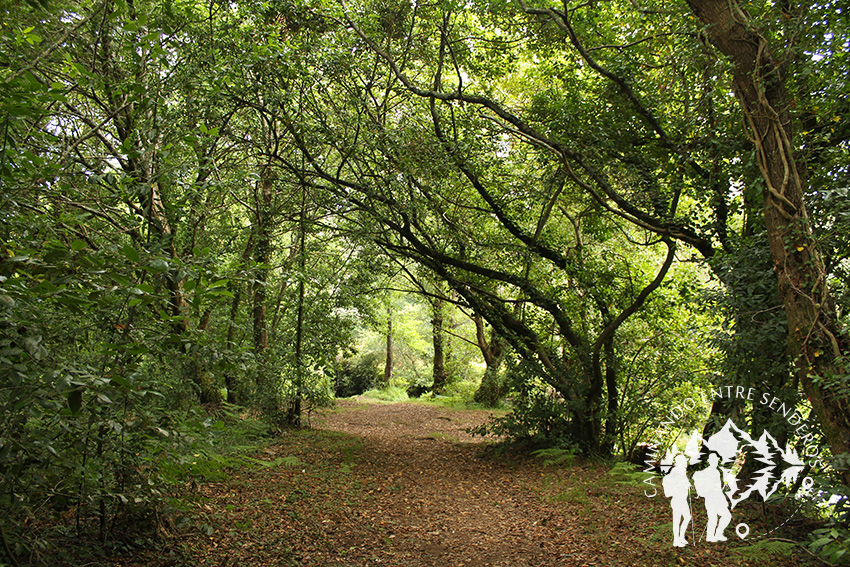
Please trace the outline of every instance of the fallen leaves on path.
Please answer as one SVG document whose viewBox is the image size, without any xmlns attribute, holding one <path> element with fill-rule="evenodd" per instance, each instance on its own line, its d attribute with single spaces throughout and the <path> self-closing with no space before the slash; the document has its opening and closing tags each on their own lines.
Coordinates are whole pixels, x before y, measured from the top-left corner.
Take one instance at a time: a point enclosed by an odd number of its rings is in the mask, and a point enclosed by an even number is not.
<svg viewBox="0 0 850 567">
<path fill-rule="evenodd" d="M 448 409 L 420 403 L 374 404 L 346 401 L 314 418 L 312 430 L 290 432 L 255 458 L 278 465 L 235 471 L 228 482 L 202 484 L 196 491 L 191 510 L 195 528 L 167 543 L 165 550 L 114 561 L 113 565 L 159 567 L 174 565 L 229 566 L 392 566 L 423 567 L 546 566 L 766 565 L 779 566 L 804 564 L 805 556 L 749 558 L 735 551 L 734 545 L 701 543 L 684 549 L 672 548 L 668 502 L 660 497 L 646 498 L 639 486 L 618 485 L 604 465 L 589 463 L 549 468 L 527 456 L 511 459 L 483 450 L 486 442 L 465 432 L 488 419 L 488 412 Z"/>
</svg>

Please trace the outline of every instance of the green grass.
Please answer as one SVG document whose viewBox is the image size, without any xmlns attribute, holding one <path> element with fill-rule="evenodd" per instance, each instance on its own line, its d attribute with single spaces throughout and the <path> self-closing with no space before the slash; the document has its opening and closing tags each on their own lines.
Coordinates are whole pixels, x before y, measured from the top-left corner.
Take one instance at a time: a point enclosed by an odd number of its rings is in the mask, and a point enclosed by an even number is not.
<svg viewBox="0 0 850 567">
<path fill-rule="evenodd" d="M 362 398 L 370 401 L 394 403 L 408 401 L 409 397 L 405 389 L 398 386 L 391 386 L 386 388 L 369 390 L 361 395 Z"/>
<path fill-rule="evenodd" d="M 585 491 L 580 487 L 571 487 L 552 496 L 550 501 L 557 502 L 562 502 L 578 504 L 586 504 L 589 502 L 589 498 Z"/>
</svg>

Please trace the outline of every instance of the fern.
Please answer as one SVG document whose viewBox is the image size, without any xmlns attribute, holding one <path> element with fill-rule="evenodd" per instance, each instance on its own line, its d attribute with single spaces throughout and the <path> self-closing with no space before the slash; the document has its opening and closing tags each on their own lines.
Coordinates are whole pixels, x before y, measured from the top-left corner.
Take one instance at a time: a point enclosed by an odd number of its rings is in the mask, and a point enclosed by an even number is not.
<svg viewBox="0 0 850 567">
<path fill-rule="evenodd" d="M 532 454 L 539 458 L 544 458 L 543 465 L 545 466 L 562 465 L 571 465 L 576 456 L 574 449 L 550 448 L 533 451 Z"/>
<path fill-rule="evenodd" d="M 292 456 L 277 457 L 271 461 L 266 461 L 246 456 L 243 456 L 242 459 L 245 464 L 268 468 L 275 467 L 280 465 L 289 466 L 300 466 L 303 464 L 298 457 Z"/>
<path fill-rule="evenodd" d="M 752 545 L 736 548 L 735 552 L 742 554 L 754 559 L 760 558 L 764 558 L 769 555 L 776 555 L 789 556 L 797 545 L 796 543 L 783 540 L 765 539 L 758 541 Z"/>
<path fill-rule="evenodd" d="M 639 484 L 644 482 L 649 474 L 644 471 L 637 465 L 629 462 L 622 461 L 616 463 L 612 469 L 608 473 L 610 476 L 615 477 L 615 482 L 619 484 Z"/>
</svg>

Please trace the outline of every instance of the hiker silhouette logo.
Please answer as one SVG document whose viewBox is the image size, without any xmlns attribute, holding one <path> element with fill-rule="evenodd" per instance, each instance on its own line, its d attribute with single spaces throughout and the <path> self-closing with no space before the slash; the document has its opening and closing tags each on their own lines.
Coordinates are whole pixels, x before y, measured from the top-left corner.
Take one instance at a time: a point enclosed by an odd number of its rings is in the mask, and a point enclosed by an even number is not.
<svg viewBox="0 0 850 567">
<path fill-rule="evenodd" d="M 794 485 L 806 464 L 789 444 L 783 450 L 771 434 L 764 430 L 758 439 L 754 439 L 729 419 L 721 429 L 705 440 L 697 430 L 692 433 L 684 450 L 669 448 L 659 464 L 662 476 L 661 486 L 665 497 L 669 498 L 673 519 L 673 545 L 679 547 L 689 545 L 686 535 L 693 516 L 693 508 L 701 499 L 707 523 L 698 536 L 708 542 L 727 541 L 726 531 L 733 518 L 732 512 L 738 504 L 757 493 L 765 501 L 783 484 Z M 734 472 L 744 450 L 759 469 L 741 483 Z M 743 540 L 749 535 L 750 530 L 746 522 L 735 525 L 735 533 Z M 696 538 L 695 529 L 691 526 L 691 534 Z M 694 472 L 688 477 L 689 465 Z"/>
</svg>

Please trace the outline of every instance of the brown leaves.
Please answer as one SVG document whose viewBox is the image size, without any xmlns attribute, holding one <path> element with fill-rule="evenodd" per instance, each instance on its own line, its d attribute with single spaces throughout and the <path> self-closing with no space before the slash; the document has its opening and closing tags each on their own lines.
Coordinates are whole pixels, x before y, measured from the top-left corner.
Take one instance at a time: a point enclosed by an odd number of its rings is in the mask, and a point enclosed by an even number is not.
<svg viewBox="0 0 850 567">
<path fill-rule="evenodd" d="M 643 497 L 642 491 L 614 483 L 603 465 L 575 465 L 568 468 L 544 467 L 530 456 L 499 459 L 484 456 L 481 439 L 472 439 L 464 430 L 487 419 L 487 412 L 450 410 L 422 404 L 354 405 L 350 401 L 343 411 L 327 412 L 315 421 L 320 429 L 289 433 L 263 452 L 263 460 L 297 456 L 298 466 L 278 466 L 236 471 L 229 482 L 201 486 L 202 499 L 193 506 L 195 530 L 182 538 L 186 551 L 183 563 L 206 566 L 251 565 L 440 567 L 618 565 L 736 565 L 741 559 L 730 548 L 704 543 L 678 550 L 663 525 L 670 523 L 667 501 Z M 750 560 L 750 565 L 800 565 L 801 558 L 766 557 L 761 563 Z M 154 567 L 165 565 L 157 555 L 115 565 Z M 201 526 L 212 526 L 211 536 Z"/>
</svg>

